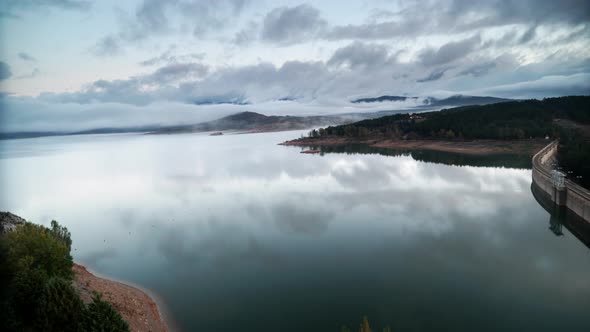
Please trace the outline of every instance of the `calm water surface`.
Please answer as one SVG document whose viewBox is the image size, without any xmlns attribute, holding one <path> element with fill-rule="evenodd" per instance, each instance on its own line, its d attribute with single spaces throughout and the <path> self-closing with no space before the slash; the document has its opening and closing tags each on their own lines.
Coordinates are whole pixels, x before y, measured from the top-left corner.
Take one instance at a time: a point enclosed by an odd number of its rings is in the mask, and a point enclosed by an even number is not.
<svg viewBox="0 0 590 332">
<path fill-rule="evenodd" d="M 73 257 L 96 272 L 143 286 L 159 296 L 171 323 L 179 331 L 339 331 L 342 324 L 356 329 L 361 316 L 366 314 L 374 327 L 391 326 L 393 331 L 590 331 L 590 250 L 565 229 L 559 238 L 550 230 L 550 216 L 532 197 L 530 170 L 514 168 L 455 166 L 426 162 L 425 156 L 362 154 L 328 153 L 320 156 L 300 154 L 298 148 L 278 146 L 278 142 L 300 136 L 299 132 L 219 136 L 195 135 L 148 136 L 144 135 L 110 135 L 61 137 L 0 141 L 0 210 L 7 210 L 44 225 L 56 218 L 73 232 Z"/>
</svg>

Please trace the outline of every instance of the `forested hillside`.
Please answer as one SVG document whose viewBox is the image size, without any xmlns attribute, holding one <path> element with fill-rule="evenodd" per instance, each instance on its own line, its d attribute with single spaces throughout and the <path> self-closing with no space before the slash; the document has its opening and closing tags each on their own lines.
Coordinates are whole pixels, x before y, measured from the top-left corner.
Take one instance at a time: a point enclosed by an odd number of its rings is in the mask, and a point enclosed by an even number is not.
<svg viewBox="0 0 590 332">
<path fill-rule="evenodd" d="M 310 137 L 337 136 L 359 137 L 406 138 L 441 139 L 520 139 L 533 137 L 558 136 L 553 120 L 562 118 L 581 123 L 590 123 L 590 96 L 574 96 L 572 97 L 549 98 L 540 101 L 536 100 L 515 101 L 481 106 L 468 106 L 417 114 L 400 114 L 356 122 L 351 124 L 330 127 L 310 132 Z"/>
</svg>

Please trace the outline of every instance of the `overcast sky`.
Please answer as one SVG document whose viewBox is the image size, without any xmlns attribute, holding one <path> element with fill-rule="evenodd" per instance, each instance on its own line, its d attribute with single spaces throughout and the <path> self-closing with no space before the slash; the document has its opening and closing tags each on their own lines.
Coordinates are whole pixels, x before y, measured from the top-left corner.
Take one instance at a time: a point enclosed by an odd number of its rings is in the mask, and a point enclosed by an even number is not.
<svg viewBox="0 0 590 332">
<path fill-rule="evenodd" d="M 0 3 L 0 78 L 2 130 L 64 129 L 77 124 L 81 127 L 159 123 L 186 123 L 246 109 L 270 113 L 326 113 L 355 110 L 348 102 L 352 98 L 382 95 L 445 96 L 456 94 L 487 95 L 516 98 L 540 98 L 552 96 L 589 94 L 590 90 L 590 0 L 502 0 L 410 1 L 376 0 L 345 1 L 333 0 L 314 1 L 194 0 L 85 1 L 73 0 L 5 0 Z M 246 103 L 250 105 L 202 106 L 203 102 Z"/>
</svg>

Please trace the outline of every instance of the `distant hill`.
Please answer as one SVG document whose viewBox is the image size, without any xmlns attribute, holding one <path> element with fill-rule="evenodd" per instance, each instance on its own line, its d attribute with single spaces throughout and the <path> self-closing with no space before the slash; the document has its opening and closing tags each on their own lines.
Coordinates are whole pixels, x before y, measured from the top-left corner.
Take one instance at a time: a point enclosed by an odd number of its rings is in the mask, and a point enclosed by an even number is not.
<svg viewBox="0 0 590 332">
<path fill-rule="evenodd" d="M 509 101 L 512 99 L 499 98 L 486 96 L 455 95 L 450 97 L 441 99 L 430 97 L 426 97 L 424 100 L 424 106 L 431 107 L 467 106 L 470 105 L 485 105 Z M 365 103 L 388 102 L 388 101 L 393 102 L 405 101 L 409 99 L 418 99 L 418 97 L 397 96 L 383 95 L 383 96 L 367 98 L 363 98 L 352 100 L 351 103 Z"/>
<path fill-rule="evenodd" d="M 417 97 L 396 96 L 385 95 L 381 96 L 372 98 L 363 98 L 357 99 L 350 101 L 353 103 L 372 103 L 376 102 L 395 101 L 393 102 L 400 101 L 405 101 L 408 99 L 417 99 Z"/>
<path fill-rule="evenodd" d="M 236 114 L 230 115 L 217 120 L 192 125 L 164 128 L 156 131 L 155 133 L 203 132 L 206 131 L 216 131 L 237 130 L 253 132 L 274 131 L 305 129 L 318 126 L 342 124 L 347 121 L 343 118 L 332 116 L 269 116 L 254 112 L 242 112 Z"/>
<path fill-rule="evenodd" d="M 431 97 L 425 98 L 425 105 L 436 107 L 462 106 L 477 105 L 485 105 L 498 103 L 503 102 L 511 101 L 512 99 L 501 98 L 486 96 L 455 95 L 447 98 L 441 99 Z"/>
<path fill-rule="evenodd" d="M 165 126 L 156 125 L 133 127 L 111 128 L 99 128 L 81 131 L 71 132 L 64 131 L 44 132 L 22 132 L 0 133 L 0 139 L 12 139 L 31 138 L 51 136 L 61 136 L 95 134 L 134 133 L 153 133 L 157 134 L 168 133 L 179 133 L 198 132 L 215 131 L 238 130 L 252 132 L 277 131 L 304 129 L 320 126 L 343 124 L 350 121 L 350 117 L 332 116 L 268 116 L 253 112 L 242 112 L 211 121 L 197 124 Z"/>
</svg>

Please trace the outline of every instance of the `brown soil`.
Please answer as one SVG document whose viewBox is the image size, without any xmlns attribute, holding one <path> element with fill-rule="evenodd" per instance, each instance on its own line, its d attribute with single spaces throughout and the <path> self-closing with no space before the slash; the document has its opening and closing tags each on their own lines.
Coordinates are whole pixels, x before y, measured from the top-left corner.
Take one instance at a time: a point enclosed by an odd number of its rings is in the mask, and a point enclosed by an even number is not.
<svg viewBox="0 0 590 332">
<path fill-rule="evenodd" d="M 157 306 L 153 299 L 144 292 L 138 289 L 125 284 L 97 277 L 92 274 L 83 266 L 74 263 L 73 270 L 75 274 L 73 285 L 78 291 L 82 299 L 85 303 L 91 302 L 93 291 L 101 293 L 104 300 L 112 304 L 115 308 L 129 324 L 130 331 L 135 332 L 140 331 L 144 332 L 168 331 L 162 320 Z"/>
<path fill-rule="evenodd" d="M 351 144 L 365 144 L 369 146 L 398 150 L 432 150 L 465 154 L 479 155 L 500 154 L 525 154 L 532 155 L 548 144 L 546 140 L 540 139 L 508 140 L 483 140 L 461 141 L 425 140 L 396 140 L 374 139 L 363 139 L 365 140 L 336 137 L 330 137 L 328 138 L 304 138 L 280 143 L 281 145 L 294 146 L 333 146 Z"/>
</svg>

